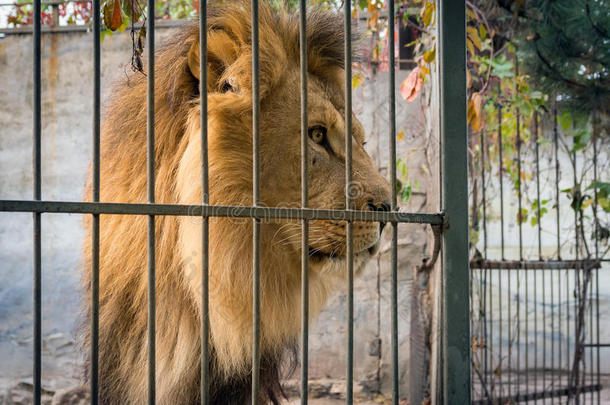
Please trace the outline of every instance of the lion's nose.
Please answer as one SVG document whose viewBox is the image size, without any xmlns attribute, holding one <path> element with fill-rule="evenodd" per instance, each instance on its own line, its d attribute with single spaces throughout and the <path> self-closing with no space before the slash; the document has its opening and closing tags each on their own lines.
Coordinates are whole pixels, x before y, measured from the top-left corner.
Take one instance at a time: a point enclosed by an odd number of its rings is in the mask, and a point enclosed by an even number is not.
<svg viewBox="0 0 610 405">
<path fill-rule="evenodd" d="M 375 204 L 374 200 L 369 200 L 367 203 L 368 208 L 372 211 L 383 211 L 387 212 L 390 211 L 391 206 L 389 201 L 384 201 L 379 204 Z M 385 222 L 380 222 L 379 234 L 381 234 L 386 224 Z"/>
<path fill-rule="evenodd" d="M 375 204 L 374 200 L 369 200 L 367 203 L 368 208 L 372 211 L 386 211 L 384 212 L 390 211 L 391 206 L 389 201 L 384 201 L 379 204 Z"/>
</svg>

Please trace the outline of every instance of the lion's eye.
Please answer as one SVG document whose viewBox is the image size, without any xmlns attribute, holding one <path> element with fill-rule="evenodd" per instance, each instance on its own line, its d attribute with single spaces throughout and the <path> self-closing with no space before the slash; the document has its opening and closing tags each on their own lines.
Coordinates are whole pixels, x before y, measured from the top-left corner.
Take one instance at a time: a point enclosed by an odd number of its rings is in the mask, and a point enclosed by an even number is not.
<svg viewBox="0 0 610 405">
<path fill-rule="evenodd" d="M 318 125 L 310 128 L 309 129 L 309 137 L 316 143 L 322 145 L 326 142 L 326 137 L 327 129 L 322 126 Z"/>
<path fill-rule="evenodd" d="M 233 91 L 233 87 L 232 86 L 229 82 L 230 81 L 226 81 L 222 84 L 221 91 L 223 93 L 227 93 L 225 92 Z"/>
</svg>

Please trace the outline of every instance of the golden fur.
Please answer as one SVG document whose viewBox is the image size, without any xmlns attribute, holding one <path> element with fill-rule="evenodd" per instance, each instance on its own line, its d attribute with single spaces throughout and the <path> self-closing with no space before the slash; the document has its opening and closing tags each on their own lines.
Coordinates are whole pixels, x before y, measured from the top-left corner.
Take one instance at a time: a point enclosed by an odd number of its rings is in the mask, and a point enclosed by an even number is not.
<svg viewBox="0 0 610 405">
<path fill-rule="evenodd" d="M 143 216 L 103 215 L 100 230 L 100 394 L 103 403 L 144 403 L 147 393 L 147 218 Z M 208 23 L 209 159 L 210 203 L 216 205 L 248 206 L 252 204 L 251 155 L 251 60 L 249 3 L 235 2 L 211 11 Z M 156 217 L 156 360 L 157 404 L 189 404 L 198 401 L 200 368 L 201 248 L 201 218 L 164 216 Z M 275 12 L 262 3 L 260 10 L 261 125 L 261 195 L 264 206 L 300 206 L 300 115 L 298 17 L 285 12 Z M 210 313 L 212 364 L 211 399 L 215 404 L 248 402 L 251 350 L 252 254 L 251 219 L 210 218 Z M 198 28 L 190 26 L 158 52 L 156 59 L 155 138 L 156 202 L 168 204 L 201 204 L 200 126 L 198 84 Z M 342 20 L 336 16 L 312 9 L 308 15 L 309 124 L 327 127 L 328 148 L 310 141 L 310 207 L 344 209 L 344 112 Z M 261 228 L 261 325 L 262 385 L 260 402 L 277 401 L 277 373 L 282 353 L 297 341 L 300 328 L 300 221 L 263 221 Z M 101 170 L 101 202 L 146 202 L 146 79 L 136 74 L 115 89 L 102 121 Z M 339 221 L 311 221 L 309 245 L 314 254 L 310 261 L 310 312 L 313 318 L 344 276 L 345 225 Z M 369 209 L 389 199 L 389 184 L 380 176 L 363 147 L 363 128 L 354 116 L 353 135 L 353 175 L 357 209 Z M 355 269 L 361 269 L 374 252 L 379 236 L 379 223 L 354 223 Z M 90 282 L 90 223 L 85 249 L 87 290 Z"/>
</svg>

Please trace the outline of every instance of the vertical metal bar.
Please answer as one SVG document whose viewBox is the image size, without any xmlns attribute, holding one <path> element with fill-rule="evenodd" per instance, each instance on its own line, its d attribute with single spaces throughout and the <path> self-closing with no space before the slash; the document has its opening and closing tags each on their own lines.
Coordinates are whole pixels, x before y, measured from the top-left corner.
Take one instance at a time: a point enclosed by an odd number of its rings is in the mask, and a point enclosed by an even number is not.
<svg viewBox="0 0 610 405">
<path fill-rule="evenodd" d="M 353 203 L 350 190 L 352 179 L 352 69 L 351 40 L 351 0 L 347 0 L 344 5 L 344 40 L 345 62 L 345 189 L 346 209 L 351 211 Z M 348 282 L 347 307 L 348 314 L 347 321 L 347 341 L 346 400 L 347 404 L 353 404 L 353 322 L 354 318 L 353 309 L 353 223 L 349 220 L 346 225 L 346 247 Z"/>
<path fill-rule="evenodd" d="M 33 130 L 33 200 L 41 200 L 41 0 L 34 0 L 33 7 Z M 39 405 L 41 401 L 41 351 L 42 345 L 41 310 L 41 213 L 33 213 L 33 220 L 33 306 L 34 318 L 33 333 L 34 337 L 33 350 L 33 380 L 34 390 L 33 394 L 34 404 Z"/>
<path fill-rule="evenodd" d="M 581 352 L 580 343 L 581 345 L 580 316 L 579 306 L 582 299 L 584 299 L 581 295 L 581 268 L 580 266 L 575 269 L 575 276 L 576 280 L 575 289 L 574 314 L 574 358 Z M 579 258 L 579 251 L 580 246 L 578 224 L 578 210 L 576 206 L 573 207 L 574 217 L 575 258 L 578 262 Z M 576 143 L 573 138 L 573 152 L 569 154 L 573 164 L 573 194 L 577 192 L 577 162 L 575 149 Z M 575 375 L 573 380 L 575 388 L 577 388 L 575 394 L 575 404 L 579 404 L 580 400 L 580 392 L 579 387 L 580 375 Z M 578 372 L 581 372 L 580 367 Z"/>
<path fill-rule="evenodd" d="M 556 205 L 556 222 L 557 244 L 557 259 L 561 261 L 561 252 L 560 245 L 561 241 L 560 232 L 560 196 L 559 189 L 560 173 L 558 155 L 559 151 L 558 146 L 558 139 L 557 116 L 557 111 L 555 106 L 553 109 L 553 140 L 554 144 L 555 160 L 555 183 Z"/>
<path fill-rule="evenodd" d="M 570 284 L 571 286 L 570 279 L 570 274 L 571 270 L 566 270 L 566 330 L 566 346 L 567 350 L 566 361 L 566 368 L 568 371 L 566 378 L 566 384 L 569 389 L 570 387 Z"/>
<path fill-rule="evenodd" d="M 487 333 L 487 291 L 488 287 L 487 270 L 485 269 L 481 269 L 481 274 L 483 281 L 483 310 L 482 314 L 483 318 L 483 336 L 484 364 L 484 384 L 488 393 L 488 382 L 489 360 L 488 354 L 489 346 L 489 337 Z"/>
<path fill-rule="evenodd" d="M 489 289 L 488 287 L 489 295 L 489 315 L 488 319 L 489 325 L 489 333 L 488 337 L 489 351 L 489 364 L 487 367 L 490 367 L 493 374 L 494 366 L 493 359 L 494 347 L 493 343 L 494 331 L 493 325 L 494 321 L 493 304 L 493 289 L 492 291 L 493 283 L 493 272 L 489 267 L 486 271 L 489 277 Z M 491 381 L 490 394 L 489 400 L 493 400 L 495 391 L 495 376 L 492 374 L 490 377 Z M 489 368 L 485 371 L 489 374 Z"/>
<path fill-rule="evenodd" d="M 498 270 L 498 296 L 499 318 L 499 334 L 498 367 L 500 372 L 498 377 L 499 381 L 499 396 L 504 396 L 503 383 L 502 361 L 503 357 L 503 317 L 502 288 L 502 270 Z"/>
<path fill-rule="evenodd" d="M 200 68 L 199 74 L 200 80 L 200 114 L 202 183 L 202 205 L 209 205 L 208 132 L 208 122 L 207 59 L 207 2 L 203 0 L 200 4 L 199 36 Z M 210 361 L 209 356 L 209 217 L 203 215 L 202 220 L 202 261 L 201 266 L 202 288 L 201 297 L 202 301 L 201 334 L 201 386 L 200 401 L 202 405 L 207 405 L 209 401 L 209 365 Z"/>
<path fill-rule="evenodd" d="M 392 193 L 391 198 L 391 210 L 396 212 L 397 208 L 396 177 L 396 134 L 395 89 L 395 0 L 388 0 L 388 11 L 389 15 L 388 19 L 389 79 L 389 120 L 390 166 L 390 181 Z M 399 401 L 399 379 L 398 346 L 398 298 L 397 255 L 398 223 L 392 222 L 392 229 L 391 256 L 391 326 L 392 366 L 392 401 L 393 405 L 398 405 Z"/>
<path fill-rule="evenodd" d="M 502 127 L 502 105 L 498 105 L 498 136 L 499 158 L 499 177 L 500 199 L 500 211 L 501 233 L 501 259 L 505 261 L 505 254 L 504 231 L 504 209 L 503 176 L 504 172 L 503 161 L 503 150 Z"/>
<path fill-rule="evenodd" d="M 595 269 L 595 274 L 596 294 L 595 292 L 596 300 L 596 343 L 599 345 L 600 341 L 600 329 L 599 320 L 600 316 L 599 305 L 599 269 Z M 600 367 L 601 369 L 600 356 L 600 347 L 598 346 L 596 349 L 596 384 L 599 386 L 601 382 Z M 600 405 L 601 401 L 601 394 L 598 390 L 597 397 L 597 405 Z M 596 253 L 596 259 L 600 257 Z"/>
<path fill-rule="evenodd" d="M 528 288 L 530 276 L 531 271 L 526 269 L 525 272 L 525 331 L 525 355 L 524 364 L 525 368 L 524 372 L 525 382 L 525 386 L 524 393 L 527 393 L 527 388 L 529 384 L 529 321 L 529 295 L 528 297 L 529 290 Z"/>
<path fill-rule="evenodd" d="M 94 83 L 93 92 L 92 164 L 92 202 L 99 202 L 100 198 L 100 122 L 101 100 L 101 33 L 100 10 L 100 0 L 93 0 L 92 8 L 93 18 L 93 79 Z M 100 217 L 95 213 L 92 217 L 92 251 L 91 274 L 91 336 L 90 359 L 90 380 L 91 404 L 98 404 L 98 380 L 99 334 L 99 223 Z"/>
<path fill-rule="evenodd" d="M 512 292 L 511 273 L 512 273 L 509 269 L 507 272 L 507 280 L 506 284 L 508 289 L 508 294 L 506 298 L 506 305 L 508 309 L 507 319 L 508 323 L 508 359 L 507 357 L 508 364 L 507 368 L 508 372 L 508 395 L 509 397 L 513 395 L 512 382 L 512 377 L 513 349 L 513 335 L 512 331 L 513 327 L 512 304 Z"/>
<path fill-rule="evenodd" d="M 299 0 L 300 12 L 300 24 L 299 28 L 300 42 L 300 71 L 301 93 L 301 204 L 302 208 L 308 208 L 308 181 L 309 175 L 308 166 L 309 162 L 308 151 L 308 72 L 307 45 L 307 33 L 306 28 L 307 17 L 306 13 L 307 9 L 307 4 L 306 0 Z M 308 267 L 309 253 L 308 249 L 309 229 L 307 218 L 302 220 L 301 249 L 301 327 L 302 331 L 301 344 L 301 404 L 306 405 L 308 402 L 308 331 L 309 309 L 309 286 Z"/>
<path fill-rule="evenodd" d="M 517 285 L 516 286 L 517 290 L 516 297 L 516 343 L 517 348 L 516 371 L 516 385 L 517 393 L 516 391 L 517 401 L 519 401 L 521 390 L 520 380 L 521 370 L 521 322 L 522 324 L 521 315 L 521 290 L 520 292 L 522 272 L 528 272 L 524 269 L 518 272 L 516 278 Z"/>
<path fill-rule="evenodd" d="M 563 336 L 562 332 L 561 311 L 561 273 L 557 271 L 557 323 L 559 327 L 559 338 L 557 342 L 557 346 L 558 350 L 557 367 L 561 373 L 561 369 L 562 363 L 561 365 L 562 351 L 561 343 Z M 559 384 L 561 385 L 562 381 L 561 374 L 559 376 Z"/>
<path fill-rule="evenodd" d="M 535 151 L 536 173 L 537 218 L 538 251 L 538 259 L 542 261 L 541 220 L 541 208 L 540 185 L 540 170 L 539 147 L 539 118 L 538 111 L 534 111 L 534 129 Z M 539 270 L 534 270 L 534 332 L 534 346 L 537 351 L 538 348 L 538 318 L 537 281 Z M 534 386 L 537 386 L 538 364 L 538 354 L 534 353 L 534 375 L 536 376 L 534 379 Z M 538 399 L 536 399 L 534 403 L 538 403 Z"/>
<path fill-rule="evenodd" d="M 465 27 L 465 3 L 448 0 L 439 0 L 439 57 L 440 98 L 441 104 L 440 117 L 442 170 L 441 206 L 451 222 L 451 228 L 443 233 L 443 278 L 442 283 L 443 315 L 443 346 L 442 361 L 444 397 L 444 404 L 465 404 L 471 401 L 469 310 L 469 288 L 468 227 L 467 155 L 466 94 Z"/>
<path fill-rule="evenodd" d="M 593 382 L 593 374 L 594 370 L 593 365 L 593 319 L 593 291 L 592 293 L 593 284 L 591 280 L 588 281 L 591 287 L 590 289 L 587 289 L 589 305 L 589 326 L 587 335 L 589 342 L 588 348 L 589 352 L 589 382 L 592 386 Z M 590 396 L 590 403 L 593 404 L 594 394 L 595 393 L 591 392 L 589 398 Z M 584 380 L 583 383 L 584 386 Z"/>
<path fill-rule="evenodd" d="M 540 185 L 540 169 L 539 146 L 539 120 L 538 111 L 534 111 L 534 128 L 535 150 L 536 176 L 536 184 L 537 206 L 537 224 L 538 246 L 538 259 L 542 261 L 542 247 L 541 234 L 542 230 L 541 223 L 541 208 Z"/>
<path fill-rule="evenodd" d="M 155 75 L 155 60 L 154 56 L 155 44 L 155 1 L 148 0 L 147 9 L 147 20 L 148 24 L 147 41 L 148 54 L 147 99 L 147 177 L 148 203 L 155 203 L 155 135 L 154 131 L 155 115 L 155 89 L 154 85 Z M 155 288 L 155 216 L 151 214 L 148 218 L 148 401 L 149 405 L 154 405 L 156 400 L 156 388 L 155 384 L 156 376 L 156 363 L 155 359 L 156 343 L 156 311 Z"/>
<path fill-rule="evenodd" d="M 474 292 L 473 285 L 475 276 L 471 275 L 469 279 L 469 290 L 473 293 L 469 294 L 470 317 L 470 331 L 474 336 L 475 327 L 474 322 L 475 324 L 475 301 Z M 474 380 L 474 367 L 471 367 L 470 376 L 471 380 Z M 472 273 L 476 273 L 476 268 Z M 476 392 L 474 395 L 477 396 Z"/>
<path fill-rule="evenodd" d="M 543 309 L 542 307 L 543 315 L 542 313 L 543 321 L 543 352 L 542 367 L 543 373 L 542 380 L 544 393 L 543 396 L 544 400 L 543 403 L 546 404 L 547 402 L 546 398 L 547 388 L 546 384 L 547 376 L 546 370 L 547 368 L 547 331 L 546 308 L 547 304 L 546 297 L 546 288 L 542 288 L 542 295 Z M 547 271 L 543 269 L 542 272 L 542 285 L 546 287 L 546 275 Z"/>
<path fill-rule="evenodd" d="M 556 333 L 554 321 L 555 317 L 554 298 L 554 281 L 555 275 L 553 271 L 551 271 L 550 276 L 550 299 L 551 303 L 550 307 L 551 325 L 550 332 L 551 330 L 551 369 L 554 374 L 555 371 L 555 333 Z M 555 377 L 553 373 L 551 376 L 551 386 L 554 390 L 555 381 Z M 554 397 L 551 401 L 554 403 Z"/>
<path fill-rule="evenodd" d="M 537 288 L 538 282 L 539 270 L 534 270 L 534 281 L 533 285 L 534 293 L 534 346 L 535 350 L 534 359 L 534 377 L 533 382 L 535 387 L 539 386 L 538 385 L 538 377 L 539 373 L 538 366 L 538 332 L 539 328 L 538 323 L 538 305 Z M 538 403 L 538 398 L 536 398 L 534 403 Z"/>
<path fill-rule="evenodd" d="M 523 247 L 522 216 L 522 181 L 521 176 L 522 172 L 521 163 L 521 143 L 520 114 L 520 110 L 517 106 L 516 113 L 516 138 L 517 160 L 518 177 L 517 180 L 518 204 L 518 214 L 519 222 L 518 220 L 519 240 L 519 257 L 522 262 L 523 260 Z M 519 63 L 518 58 L 519 57 L 515 56 L 516 71 L 516 75 L 519 76 Z M 516 84 L 515 89 L 518 94 L 518 84 Z"/>
<path fill-rule="evenodd" d="M 596 184 L 598 177 L 597 168 L 598 170 L 597 157 L 597 144 L 598 140 L 597 136 L 598 120 L 597 114 L 593 114 L 593 179 Z M 594 236 L 595 240 L 594 245 L 595 259 L 599 259 L 598 226 L 597 209 L 598 211 L 598 197 L 597 188 L 594 188 L 594 200 L 593 204 L 594 226 Z M 596 343 L 600 344 L 600 327 L 599 323 L 600 319 L 599 310 L 599 269 L 595 269 L 596 299 Z M 597 385 L 600 385 L 600 348 L 596 346 L 596 381 Z M 601 399 L 601 394 L 598 390 L 597 395 L 597 404 L 600 405 Z"/>
<path fill-rule="evenodd" d="M 484 131 L 481 131 L 480 134 L 481 162 L 481 181 L 482 203 L 483 239 L 484 243 L 484 250 L 483 255 L 484 259 L 487 259 L 487 234 L 486 211 L 486 196 L 485 189 L 486 191 L 485 176 L 485 152 L 486 146 L 485 142 Z"/>
<path fill-rule="evenodd" d="M 252 84 L 252 101 L 253 105 L 252 114 L 252 148 L 253 170 L 253 206 L 260 206 L 260 164 L 259 160 L 260 140 L 260 78 L 259 55 L 259 9 L 258 0 L 251 0 L 252 30 L 252 75 L 253 79 Z M 252 405 L 256 405 L 259 401 L 260 339 L 260 218 L 253 218 L 253 225 L 253 303 L 253 325 L 252 370 Z"/>
</svg>

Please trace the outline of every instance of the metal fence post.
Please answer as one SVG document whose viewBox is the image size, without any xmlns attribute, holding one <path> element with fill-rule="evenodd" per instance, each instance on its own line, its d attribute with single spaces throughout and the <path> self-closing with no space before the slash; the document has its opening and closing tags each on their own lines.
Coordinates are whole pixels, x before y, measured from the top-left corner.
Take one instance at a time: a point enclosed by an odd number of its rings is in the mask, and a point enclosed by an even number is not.
<svg viewBox="0 0 610 405">
<path fill-rule="evenodd" d="M 466 404 L 471 402 L 469 308 L 468 208 L 467 173 L 466 82 L 465 38 L 466 40 L 465 3 L 448 0 L 439 0 L 439 16 L 438 25 L 439 29 L 440 119 L 441 143 L 441 206 L 450 220 L 450 229 L 443 232 L 443 280 L 442 284 L 443 314 L 442 330 L 443 336 L 442 354 L 443 382 L 443 400 L 445 404 Z"/>
</svg>

